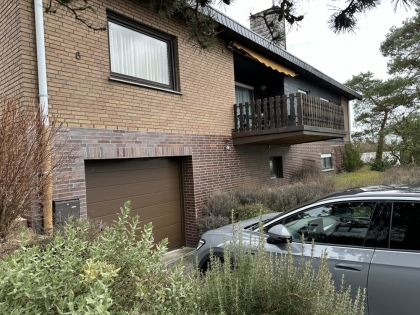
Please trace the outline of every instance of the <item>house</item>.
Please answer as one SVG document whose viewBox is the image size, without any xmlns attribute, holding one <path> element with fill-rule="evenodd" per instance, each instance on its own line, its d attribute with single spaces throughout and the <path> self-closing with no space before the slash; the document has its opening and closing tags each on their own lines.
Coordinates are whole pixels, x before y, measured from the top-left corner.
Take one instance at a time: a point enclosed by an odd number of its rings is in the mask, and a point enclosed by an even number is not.
<svg viewBox="0 0 420 315">
<path fill-rule="evenodd" d="M 46 96 L 39 92 L 38 63 L 37 44 L 45 47 L 46 71 L 49 112 L 58 116 L 68 130 L 69 142 L 78 146 L 80 155 L 73 165 L 54 174 L 53 197 L 56 212 L 77 208 L 82 218 L 97 219 L 109 223 L 116 219 L 120 207 L 126 199 L 132 202 L 132 214 L 139 214 L 142 223 L 153 221 L 156 240 L 168 237 L 170 248 L 186 245 L 194 246 L 197 240 L 197 221 L 200 217 L 203 205 L 212 191 L 232 189 L 250 182 L 261 184 L 287 184 L 294 171 L 300 169 L 304 163 L 313 163 L 332 173 L 336 170 L 338 161 L 334 154 L 348 136 L 348 101 L 362 96 L 284 50 L 216 10 L 214 16 L 221 32 L 213 49 L 205 52 L 193 48 L 183 21 L 176 19 L 166 20 L 135 0 L 91 0 L 95 11 L 89 15 L 108 26 L 108 31 L 94 32 L 78 22 L 69 14 L 44 14 L 43 19 L 45 41 L 40 42 L 35 33 L 34 0 L 12 0 L 2 3 L 0 23 L 1 58 L 0 63 L 0 94 L 14 95 L 24 102 Z"/>
</svg>

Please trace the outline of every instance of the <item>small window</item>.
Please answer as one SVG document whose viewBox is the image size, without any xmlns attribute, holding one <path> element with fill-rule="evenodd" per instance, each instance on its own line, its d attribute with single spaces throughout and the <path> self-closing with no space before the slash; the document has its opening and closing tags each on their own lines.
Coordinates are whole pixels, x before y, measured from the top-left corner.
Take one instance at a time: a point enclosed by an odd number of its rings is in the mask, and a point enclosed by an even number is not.
<svg viewBox="0 0 420 315">
<path fill-rule="evenodd" d="M 292 235 L 293 241 L 300 241 L 302 236 L 310 243 L 313 238 L 316 243 L 321 243 L 356 246 L 363 246 L 369 228 L 370 222 L 375 206 L 375 202 L 345 202 L 341 203 L 331 204 L 324 205 L 292 215 L 284 220 L 284 224 Z"/>
<path fill-rule="evenodd" d="M 298 93 L 307 94 L 308 94 L 308 92 L 304 90 L 298 89 Z"/>
<path fill-rule="evenodd" d="M 283 168 L 282 157 L 280 156 L 276 157 L 270 157 L 269 161 L 270 165 L 270 172 L 271 178 L 283 178 Z"/>
<path fill-rule="evenodd" d="M 390 232 L 389 247 L 393 249 L 406 250 L 413 250 L 420 251 L 420 203 L 408 203 L 394 203 L 392 214 L 391 228 Z"/>
<path fill-rule="evenodd" d="M 110 57 L 111 79 L 120 80 L 126 82 L 132 82 L 151 87 L 174 90 L 176 89 L 174 70 L 174 37 L 151 28 L 127 18 L 112 12 L 108 12 L 108 18 L 109 47 Z"/>
<path fill-rule="evenodd" d="M 321 164 L 322 170 L 328 170 L 332 169 L 332 155 L 330 154 L 321 154 Z"/>
</svg>

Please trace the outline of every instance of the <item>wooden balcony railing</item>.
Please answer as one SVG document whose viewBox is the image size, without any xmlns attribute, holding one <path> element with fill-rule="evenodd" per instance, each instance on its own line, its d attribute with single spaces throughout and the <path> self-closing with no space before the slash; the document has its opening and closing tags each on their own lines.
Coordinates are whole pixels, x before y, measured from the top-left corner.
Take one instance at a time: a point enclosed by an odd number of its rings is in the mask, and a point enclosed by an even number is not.
<svg viewBox="0 0 420 315">
<path fill-rule="evenodd" d="M 266 99 L 237 104 L 234 105 L 235 128 L 234 132 L 241 132 L 273 129 L 294 126 L 306 125 L 316 127 L 340 130 L 344 130 L 344 118 L 343 107 L 340 105 L 319 99 L 319 98 L 301 93 L 297 93 L 296 95 L 292 94 L 273 97 Z"/>
</svg>

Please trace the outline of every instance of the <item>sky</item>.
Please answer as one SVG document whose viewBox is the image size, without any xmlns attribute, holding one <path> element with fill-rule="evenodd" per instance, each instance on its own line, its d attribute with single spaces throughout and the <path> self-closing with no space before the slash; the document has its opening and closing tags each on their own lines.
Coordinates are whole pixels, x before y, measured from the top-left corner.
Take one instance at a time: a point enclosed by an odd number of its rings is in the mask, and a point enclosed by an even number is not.
<svg viewBox="0 0 420 315">
<path fill-rule="evenodd" d="M 299 12 L 305 14 L 304 20 L 300 23 L 300 27 L 289 28 L 286 35 L 287 45 L 287 51 L 329 76 L 342 83 L 360 73 L 370 71 L 374 73 L 377 78 L 387 79 L 387 59 L 381 55 L 379 48 L 391 26 L 401 26 L 403 20 L 414 15 L 414 9 L 406 11 L 403 7 L 399 7 L 395 13 L 390 0 L 384 2 L 377 8 L 361 16 L 355 33 L 335 35 L 328 27 L 327 21 L 332 12 L 329 6 L 333 1 L 335 6 L 343 5 L 345 1 L 319 0 L 301 1 Z M 217 8 L 241 24 L 249 28 L 249 14 L 258 12 L 272 6 L 272 0 L 236 0 L 230 5 Z"/>
</svg>

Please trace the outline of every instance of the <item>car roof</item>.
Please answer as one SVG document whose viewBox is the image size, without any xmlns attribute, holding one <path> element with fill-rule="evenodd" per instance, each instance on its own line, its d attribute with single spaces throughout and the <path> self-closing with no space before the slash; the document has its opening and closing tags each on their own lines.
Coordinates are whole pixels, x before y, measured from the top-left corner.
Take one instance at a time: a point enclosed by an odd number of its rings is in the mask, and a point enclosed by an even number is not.
<svg viewBox="0 0 420 315">
<path fill-rule="evenodd" d="M 420 185 L 380 185 L 378 186 L 372 186 L 356 188 L 346 190 L 328 195 L 316 201 L 324 201 L 331 201 L 344 199 L 351 198 L 351 199 L 358 198 L 369 198 L 387 200 L 385 199 L 402 198 L 420 198 Z"/>
</svg>

